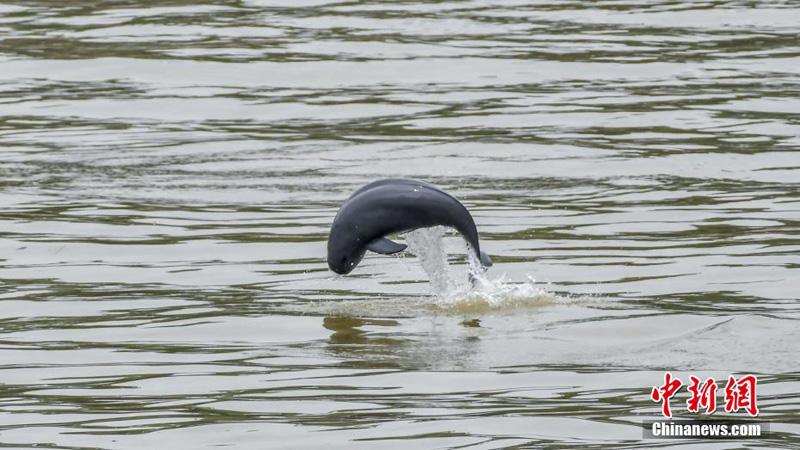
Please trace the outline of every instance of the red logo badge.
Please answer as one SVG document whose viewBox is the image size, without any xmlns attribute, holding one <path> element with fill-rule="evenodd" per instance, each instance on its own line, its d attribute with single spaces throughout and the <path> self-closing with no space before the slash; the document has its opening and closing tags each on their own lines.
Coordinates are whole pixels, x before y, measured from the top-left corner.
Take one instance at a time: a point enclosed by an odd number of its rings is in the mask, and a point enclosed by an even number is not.
<svg viewBox="0 0 800 450">
<path fill-rule="evenodd" d="M 724 388 L 725 412 L 734 413 L 743 408 L 751 417 L 756 417 L 759 413 L 756 397 L 757 378 L 753 375 L 747 375 L 737 379 L 730 375 Z M 717 389 L 716 380 L 712 377 L 707 378 L 702 384 L 699 378 L 694 375 L 690 376 L 691 384 L 687 385 L 690 397 L 686 402 L 688 412 L 699 413 L 701 408 L 705 409 L 705 414 L 712 414 L 716 411 L 717 403 L 716 397 Z M 662 402 L 662 415 L 667 418 L 672 418 L 672 413 L 670 405 L 670 399 L 675 396 L 684 384 L 680 379 L 674 378 L 670 372 L 665 372 L 663 385 L 653 387 L 650 398 L 655 402 Z"/>
</svg>

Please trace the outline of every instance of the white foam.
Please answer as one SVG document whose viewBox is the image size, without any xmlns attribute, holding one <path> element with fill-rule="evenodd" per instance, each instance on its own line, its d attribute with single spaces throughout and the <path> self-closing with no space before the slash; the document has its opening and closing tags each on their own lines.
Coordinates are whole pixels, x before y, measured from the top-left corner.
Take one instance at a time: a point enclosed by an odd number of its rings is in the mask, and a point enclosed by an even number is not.
<svg viewBox="0 0 800 450">
<path fill-rule="evenodd" d="M 446 232 L 445 227 L 433 227 L 413 231 L 406 234 L 405 238 L 411 252 L 416 255 L 423 269 L 429 277 L 431 290 L 436 298 L 434 306 L 437 309 L 465 313 L 471 313 L 510 309 L 525 308 L 560 303 L 571 303 L 580 299 L 559 296 L 552 293 L 532 278 L 520 283 L 513 283 L 506 280 L 504 275 L 491 279 L 483 269 L 475 252 L 465 246 L 468 256 L 470 277 L 475 281 L 469 284 L 466 277 L 460 282 L 460 276 L 454 276 L 448 263 L 443 238 Z"/>
</svg>

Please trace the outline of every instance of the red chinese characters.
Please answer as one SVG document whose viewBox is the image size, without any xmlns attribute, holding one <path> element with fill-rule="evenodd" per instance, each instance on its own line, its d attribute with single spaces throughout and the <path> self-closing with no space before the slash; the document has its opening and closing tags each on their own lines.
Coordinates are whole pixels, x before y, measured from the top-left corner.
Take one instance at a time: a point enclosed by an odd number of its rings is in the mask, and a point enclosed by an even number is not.
<svg viewBox="0 0 800 450">
<path fill-rule="evenodd" d="M 737 379 L 730 375 L 724 388 L 725 412 L 734 413 L 743 408 L 750 416 L 756 417 L 759 413 L 756 396 L 757 378 L 753 375 L 747 375 Z M 712 414 L 716 411 L 717 405 L 716 395 L 717 391 L 717 381 L 712 377 L 707 378 L 702 384 L 699 378 L 693 375 L 689 377 L 692 384 L 687 385 L 690 396 L 686 403 L 688 412 L 698 413 L 702 407 L 706 414 Z M 672 418 L 672 412 L 670 406 L 670 401 L 683 385 L 682 381 L 672 376 L 671 372 L 666 372 L 664 376 L 664 384 L 653 388 L 650 396 L 653 401 L 662 403 L 662 414 L 667 418 Z"/>
<path fill-rule="evenodd" d="M 662 413 L 665 417 L 670 418 L 673 416 L 670 408 L 669 400 L 676 394 L 678 390 L 683 384 L 680 380 L 673 378 L 671 372 L 666 372 L 664 378 L 664 384 L 660 387 L 654 387 L 651 394 L 652 401 L 662 401 Z"/>
<path fill-rule="evenodd" d="M 754 417 L 759 413 L 756 400 L 756 392 L 757 378 L 752 375 L 748 375 L 737 380 L 732 376 L 730 376 L 724 390 L 725 394 L 725 412 L 736 412 L 741 408 L 746 410 L 748 414 Z"/>
<path fill-rule="evenodd" d="M 699 378 L 690 375 L 691 385 L 687 387 L 691 395 L 690 399 L 687 402 L 687 407 L 688 411 L 698 413 L 701 406 L 706 409 L 706 414 L 712 414 L 716 409 L 716 394 L 717 386 L 714 378 L 708 378 L 701 387 Z"/>
</svg>

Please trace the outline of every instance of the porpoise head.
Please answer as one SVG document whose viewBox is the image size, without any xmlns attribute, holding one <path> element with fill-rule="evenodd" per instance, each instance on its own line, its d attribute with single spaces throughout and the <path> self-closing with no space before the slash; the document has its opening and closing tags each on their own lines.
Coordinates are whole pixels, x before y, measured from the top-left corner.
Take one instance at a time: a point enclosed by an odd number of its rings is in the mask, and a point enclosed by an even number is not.
<svg viewBox="0 0 800 450">
<path fill-rule="evenodd" d="M 335 223 L 331 231 L 328 242 L 327 260 L 329 268 L 336 273 L 344 275 L 350 273 L 361 261 L 366 253 L 366 249 L 355 234 L 351 230 L 347 230 Z"/>
</svg>

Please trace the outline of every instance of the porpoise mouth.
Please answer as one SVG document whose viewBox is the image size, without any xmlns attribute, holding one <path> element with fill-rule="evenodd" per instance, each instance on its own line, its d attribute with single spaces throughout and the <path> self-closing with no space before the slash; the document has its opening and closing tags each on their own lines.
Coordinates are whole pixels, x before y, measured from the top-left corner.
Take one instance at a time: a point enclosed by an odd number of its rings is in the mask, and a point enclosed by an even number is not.
<svg viewBox="0 0 800 450">
<path fill-rule="evenodd" d="M 357 264 L 350 262 L 345 262 L 344 260 L 339 264 L 333 264 L 329 259 L 328 264 L 329 268 L 334 272 L 341 275 L 345 275 L 350 273 L 354 269 Z"/>
<path fill-rule="evenodd" d="M 331 270 L 336 273 L 341 275 L 345 275 L 351 272 L 352 270 L 352 268 L 335 268 L 331 267 Z"/>
</svg>

